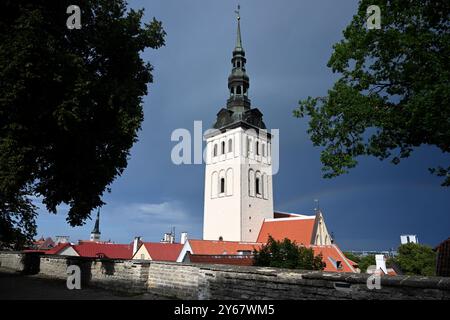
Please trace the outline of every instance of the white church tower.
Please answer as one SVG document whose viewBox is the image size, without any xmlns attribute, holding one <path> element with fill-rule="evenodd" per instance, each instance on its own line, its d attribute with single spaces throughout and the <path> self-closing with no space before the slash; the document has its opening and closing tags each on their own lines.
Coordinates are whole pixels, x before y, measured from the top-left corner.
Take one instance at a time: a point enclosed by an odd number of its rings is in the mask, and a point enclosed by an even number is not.
<svg viewBox="0 0 450 320">
<path fill-rule="evenodd" d="M 206 144 L 206 158 L 204 204 L 204 217 L 203 236 L 204 240 L 244 241 L 249 242 L 256 241 L 261 226 L 265 218 L 274 218 L 273 206 L 272 175 L 271 138 L 262 119 L 262 113 L 256 108 L 252 108 L 248 97 L 249 79 L 245 70 L 246 60 L 241 39 L 239 11 L 238 13 L 237 38 L 232 59 L 232 71 L 228 79 L 228 86 L 230 95 L 226 107 L 220 110 L 212 130 L 205 134 Z"/>
</svg>

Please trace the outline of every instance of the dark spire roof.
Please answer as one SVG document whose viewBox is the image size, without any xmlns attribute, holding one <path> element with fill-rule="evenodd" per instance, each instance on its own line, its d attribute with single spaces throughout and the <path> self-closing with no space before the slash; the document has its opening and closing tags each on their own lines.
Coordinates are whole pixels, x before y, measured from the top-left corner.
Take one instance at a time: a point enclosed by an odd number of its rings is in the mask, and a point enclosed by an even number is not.
<svg viewBox="0 0 450 320">
<path fill-rule="evenodd" d="M 248 97 L 248 91 L 250 83 L 245 66 L 247 61 L 245 57 L 245 52 L 242 45 L 242 41 L 240 23 L 240 6 L 238 6 L 238 11 L 235 11 L 237 15 L 237 30 L 236 43 L 231 61 L 232 65 L 232 71 L 228 78 L 228 87 L 230 96 L 227 101 L 226 107 L 219 111 L 216 122 L 213 127 L 219 129 L 231 125 L 235 125 L 240 122 L 244 122 L 258 128 L 265 129 L 265 125 L 262 120 L 262 113 L 257 109 L 252 109 L 250 100 Z"/>
<path fill-rule="evenodd" d="M 91 233 L 96 234 L 100 234 L 99 225 L 99 220 L 100 210 L 98 210 L 97 215 L 97 216 L 94 228 Z"/>
</svg>

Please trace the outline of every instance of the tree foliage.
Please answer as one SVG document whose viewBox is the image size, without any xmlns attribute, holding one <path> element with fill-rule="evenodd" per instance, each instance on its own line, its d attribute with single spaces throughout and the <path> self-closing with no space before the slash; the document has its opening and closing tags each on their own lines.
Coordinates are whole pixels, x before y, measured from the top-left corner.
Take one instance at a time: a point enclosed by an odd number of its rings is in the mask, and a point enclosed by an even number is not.
<svg viewBox="0 0 450 320">
<path fill-rule="evenodd" d="M 103 205 L 102 196 L 114 179 L 121 174 L 126 167 L 130 148 L 137 139 L 137 133 L 143 120 L 142 97 L 147 94 L 147 84 L 152 82 L 152 66 L 141 59 L 140 53 L 147 48 L 156 49 L 164 45 L 165 33 L 160 22 L 154 19 L 148 23 L 142 23 L 144 11 L 127 10 L 125 1 L 96 0 L 90 1 L 5 0 L 0 2 L 0 235 L 0 241 L 6 242 L 21 235 L 29 239 L 35 234 L 36 209 L 30 199 L 41 197 L 46 208 L 55 214 L 59 204 L 69 204 L 68 223 L 73 226 L 82 225 L 93 209 Z M 81 29 L 69 30 L 65 24 L 69 15 L 65 12 L 69 5 L 78 5 L 81 9 Z"/>
<path fill-rule="evenodd" d="M 409 275 L 416 275 L 431 276 L 435 275 L 436 265 L 436 254 L 431 247 L 419 244 L 414 243 L 402 244 L 398 249 L 398 255 L 394 258 L 394 262 L 401 269 L 404 274 Z"/>
<path fill-rule="evenodd" d="M 344 39 L 335 45 L 328 65 L 333 71 L 341 75 L 325 97 L 309 97 L 299 102 L 299 107 L 293 112 L 296 117 L 309 117 L 309 127 L 308 132 L 314 145 L 323 147 L 321 154 L 324 177 L 329 178 L 341 175 L 357 165 L 357 156 L 374 156 L 381 160 L 390 159 L 392 163 L 398 164 L 402 158 L 408 157 L 414 149 L 422 145 L 435 146 L 448 155 L 450 148 L 450 2 L 446 0 L 362 0 L 354 17 L 343 33 Z M 366 26 L 367 15 L 366 10 L 371 5 L 378 5 L 381 10 L 381 29 L 369 30 Z M 450 166 L 429 169 L 439 176 L 444 177 L 442 185 L 450 186 Z"/>
<path fill-rule="evenodd" d="M 254 266 L 262 266 L 293 269 L 314 270 L 323 270 L 326 265 L 322 260 L 322 255 L 320 254 L 314 257 L 314 252 L 312 248 L 307 248 L 303 246 L 299 246 L 294 242 L 286 238 L 282 241 L 277 241 L 273 239 L 270 235 L 267 244 L 262 246 L 261 250 L 254 250 Z"/>
<path fill-rule="evenodd" d="M 362 273 L 366 273 L 369 266 L 374 265 L 376 265 L 376 262 L 375 255 L 371 254 L 369 255 L 368 255 L 360 257 L 359 261 L 358 262 L 358 267 L 361 271 Z"/>
</svg>

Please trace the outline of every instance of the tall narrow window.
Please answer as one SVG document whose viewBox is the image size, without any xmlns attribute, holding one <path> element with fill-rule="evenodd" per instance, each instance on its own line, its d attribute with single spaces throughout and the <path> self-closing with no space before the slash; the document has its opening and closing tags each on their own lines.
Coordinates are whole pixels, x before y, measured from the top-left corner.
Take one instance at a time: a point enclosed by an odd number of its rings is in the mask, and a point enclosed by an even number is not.
<svg viewBox="0 0 450 320">
<path fill-rule="evenodd" d="M 255 184 L 256 194 L 260 195 L 261 194 L 260 185 L 260 179 L 258 176 L 255 180 Z"/>
<path fill-rule="evenodd" d="M 266 145 L 264 144 L 262 144 L 262 156 L 265 157 L 266 155 Z"/>
<path fill-rule="evenodd" d="M 233 143 L 232 139 L 229 139 L 228 144 L 228 152 L 232 152 L 233 150 Z"/>
<path fill-rule="evenodd" d="M 224 140 L 221 144 L 222 148 L 221 147 L 222 151 L 221 149 L 222 152 L 220 153 L 225 154 L 225 144 Z"/>
<path fill-rule="evenodd" d="M 256 154 L 259 155 L 259 141 L 257 141 L 256 144 Z"/>
<path fill-rule="evenodd" d="M 214 144 L 213 152 L 213 156 L 216 157 L 217 155 L 217 144 Z"/>
<path fill-rule="evenodd" d="M 220 193 L 224 193 L 225 191 L 225 179 L 223 178 L 221 178 L 220 183 Z"/>
</svg>

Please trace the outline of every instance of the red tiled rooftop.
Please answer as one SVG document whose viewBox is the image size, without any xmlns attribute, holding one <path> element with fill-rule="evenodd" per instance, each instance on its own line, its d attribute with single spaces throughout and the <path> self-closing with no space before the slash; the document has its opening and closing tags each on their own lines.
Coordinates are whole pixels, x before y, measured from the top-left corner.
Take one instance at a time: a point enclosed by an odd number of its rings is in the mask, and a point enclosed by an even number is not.
<svg viewBox="0 0 450 320">
<path fill-rule="evenodd" d="M 99 243 L 91 242 L 93 243 L 83 242 L 82 244 L 74 245 L 73 247 L 76 252 L 83 257 L 102 257 L 114 259 L 132 259 L 132 253 L 133 248 L 132 244 L 109 244 Z"/>
<path fill-rule="evenodd" d="M 312 248 L 315 256 L 319 255 L 321 252 L 323 257 L 322 261 L 326 263 L 326 268 L 325 266 L 324 271 L 330 271 L 337 272 L 335 271 L 344 272 L 356 272 L 351 263 L 344 255 L 338 247 L 334 243 L 333 245 L 317 246 L 305 246 Z M 328 258 L 332 258 L 335 261 L 340 261 L 342 268 L 336 269 L 332 261 Z"/>
<path fill-rule="evenodd" d="M 59 243 L 58 245 L 51 249 L 45 251 L 46 254 L 57 254 L 61 251 L 67 247 L 71 246 L 71 244 L 69 243 Z"/>
<path fill-rule="evenodd" d="M 294 241 L 298 244 L 308 245 L 312 243 L 312 238 L 315 221 L 315 217 L 312 216 L 307 218 L 303 217 L 295 218 L 296 217 L 281 219 L 275 219 L 265 220 L 262 225 L 260 232 L 258 236 L 257 242 L 266 243 L 270 235 L 276 240 L 281 241 L 287 238 Z"/>
<path fill-rule="evenodd" d="M 166 243 L 148 242 L 144 242 L 143 244 L 148 252 L 152 260 L 161 261 L 176 261 L 183 247 L 183 245 L 179 243 Z"/>
</svg>

